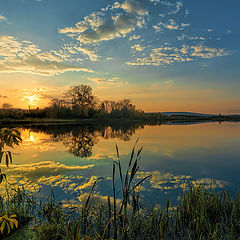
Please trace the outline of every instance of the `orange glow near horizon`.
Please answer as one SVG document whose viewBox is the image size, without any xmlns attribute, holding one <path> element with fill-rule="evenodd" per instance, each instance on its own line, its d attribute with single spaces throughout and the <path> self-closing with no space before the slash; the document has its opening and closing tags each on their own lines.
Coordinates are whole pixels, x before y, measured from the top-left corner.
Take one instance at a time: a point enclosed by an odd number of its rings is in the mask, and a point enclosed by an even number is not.
<svg viewBox="0 0 240 240">
<path fill-rule="evenodd" d="M 130 98 L 137 108 L 147 112 L 193 112 L 230 114 L 235 112 L 231 111 L 231 109 L 238 109 L 240 104 L 240 100 L 224 97 L 222 92 L 206 89 L 197 89 L 193 88 L 185 89 L 175 86 L 157 85 L 145 87 L 146 86 L 137 86 L 130 85 L 119 88 L 107 88 L 103 89 L 98 87 L 93 87 L 93 94 L 98 97 L 99 100 L 119 100 L 125 98 Z M 68 87 L 49 87 L 37 86 L 27 89 L 2 89 L 0 95 L 5 96 L 5 98 L 0 98 L 0 106 L 4 103 L 9 103 L 15 108 L 27 109 L 31 106 L 31 109 L 39 107 L 42 108 L 48 106 L 52 98 L 63 96 L 63 93 Z"/>
</svg>

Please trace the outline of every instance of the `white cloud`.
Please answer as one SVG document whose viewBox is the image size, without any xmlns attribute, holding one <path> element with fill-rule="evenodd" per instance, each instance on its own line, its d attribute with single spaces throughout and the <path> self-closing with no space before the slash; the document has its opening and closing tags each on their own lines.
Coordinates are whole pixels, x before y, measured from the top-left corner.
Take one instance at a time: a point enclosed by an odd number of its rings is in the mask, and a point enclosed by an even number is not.
<svg viewBox="0 0 240 240">
<path fill-rule="evenodd" d="M 171 30 L 175 30 L 179 29 L 179 25 L 172 19 L 169 19 L 168 21 L 164 23 L 165 22 L 160 22 L 156 25 L 153 25 L 153 29 L 154 28 L 156 32 L 163 31 L 165 29 Z"/>
<path fill-rule="evenodd" d="M 75 38 L 81 42 L 85 44 L 94 43 L 111 40 L 117 38 L 124 37 L 133 30 L 137 27 L 141 28 L 145 23 L 144 16 L 148 14 L 148 12 L 143 6 L 141 2 L 136 0 L 130 0 L 123 3 L 124 4 L 115 3 L 111 9 L 111 11 L 119 9 L 124 12 L 115 13 L 108 17 L 102 18 L 106 14 L 102 12 L 93 13 L 88 16 L 84 17 L 84 20 L 79 22 L 73 27 L 67 27 L 59 30 L 59 32 L 69 35 Z"/>
<path fill-rule="evenodd" d="M 2 15 L 0 15 L 0 22 L 3 21 L 7 21 L 7 18 Z"/>
<path fill-rule="evenodd" d="M 120 7 L 128 13 L 140 15 L 141 16 L 148 15 L 148 11 L 146 9 L 143 5 L 141 1 L 131 0 L 127 1 L 125 1 Z"/>
<path fill-rule="evenodd" d="M 46 161 L 42 162 L 36 163 L 17 165 L 12 165 L 8 168 L 6 169 L 7 173 L 16 174 L 21 174 L 33 177 L 40 175 L 45 176 L 62 174 L 68 172 L 81 170 L 85 170 L 94 166 L 93 164 L 84 166 L 69 166 L 55 162 L 49 161 Z"/>
<path fill-rule="evenodd" d="M 92 50 L 90 50 L 86 48 L 75 46 L 74 48 L 78 51 L 83 53 L 84 54 L 88 56 L 91 61 L 97 61 L 98 59 L 98 57 L 96 53 Z"/>
<path fill-rule="evenodd" d="M 97 29 L 90 32 L 85 32 L 82 34 L 77 38 L 80 42 L 87 43 L 88 43 L 111 40 L 115 38 L 125 37 L 128 33 L 134 30 L 136 26 L 142 27 L 143 23 L 143 19 L 134 16 L 124 14 L 113 17 L 112 18 L 112 22 L 104 21 L 102 25 L 97 28 Z"/>
<path fill-rule="evenodd" d="M 228 185 L 228 182 L 221 180 L 214 180 L 207 178 L 195 179 L 194 180 L 192 176 L 184 175 L 175 175 L 171 173 L 167 172 L 161 172 L 157 171 L 147 172 L 140 171 L 136 174 L 138 179 L 143 179 L 144 177 L 151 176 L 149 179 L 150 189 L 158 189 L 164 191 L 171 191 L 177 189 L 187 189 L 189 185 L 189 184 L 193 184 L 195 186 L 203 185 L 206 186 L 210 186 L 213 188 L 223 188 Z"/>
<path fill-rule="evenodd" d="M 0 63 L 0 72 L 8 72 L 6 73 L 17 72 L 30 73 L 48 76 L 55 75 L 70 71 L 80 71 L 93 72 L 86 68 L 65 63 L 66 57 L 61 51 L 57 52 L 56 51 L 44 52 L 37 46 L 31 42 L 27 41 L 20 41 L 15 38 L 11 36 L 5 35 L 7 36 L 0 36 L 0 54 L 1 58 Z"/>
<path fill-rule="evenodd" d="M 156 32 L 163 31 L 164 29 L 171 30 L 182 30 L 186 27 L 187 27 L 191 25 L 188 23 L 181 23 L 180 25 L 176 23 L 174 19 L 170 19 L 165 22 L 162 21 L 155 25 L 153 25 L 153 29 L 154 28 Z"/>
<path fill-rule="evenodd" d="M 136 60 L 131 62 L 127 62 L 128 65 L 139 66 L 145 65 L 160 66 L 164 66 L 170 64 L 172 64 L 178 62 L 184 62 L 197 60 L 199 58 L 207 59 L 223 56 L 229 55 L 231 52 L 227 51 L 224 49 L 212 48 L 202 45 L 191 46 L 183 45 L 183 46 L 179 48 L 175 47 L 171 47 L 167 46 L 159 48 L 152 49 L 148 57 L 138 58 Z"/>
<path fill-rule="evenodd" d="M 138 44 L 134 44 L 136 45 L 131 46 L 131 48 L 136 50 L 137 51 L 142 51 L 146 48 L 145 47 Z"/>
<path fill-rule="evenodd" d="M 100 13 L 97 13 L 93 12 L 88 16 L 84 17 L 84 20 L 75 24 L 75 27 L 67 27 L 63 29 L 59 29 L 60 34 L 61 33 L 66 33 L 64 34 L 70 33 L 77 34 L 82 33 L 89 29 L 89 28 L 93 28 L 94 29 L 100 26 L 103 22 L 102 18 Z"/>
<path fill-rule="evenodd" d="M 95 166 L 93 164 L 82 166 L 69 166 L 55 162 L 51 161 L 44 161 L 42 162 L 16 165 L 12 165 L 8 168 L 3 166 L 4 171 L 7 175 L 7 182 L 14 186 L 22 185 L 26 190 L 34 192 L 38 190 L 44 185 L 50 186 L 50 188 L 55 187 L 59 187 L 67 193 L 73 193 L 74 191 L 85 190 L 93 185 L 89 184 L 94 182 L 97 177 L 93 176 L 89 179 L 77 174 L 75 173 L 82 174 L 88 169 L 89 169 Z M 0 192 L 2 189 L 0 185 Z"/>
<path fill-rule="evenodd" d="M 119 81 L 119 77 L 106 78 L 100 77 L 89 77 L 88 80 L 92 81 L 97 84 L 102 85 L 105 87 L 118 87 L 129 84 L 127 82 Z"/>
<path fill-rule="evenodd" d="M 100 84 L 105 82 L 105 79 L 100 77 L 89 77 L 88 80 L 92 81 L 97 84 Z"/>
<path fill-rule="evenodd" d="M 175 7 L 176 8 L 169 13 L 170 14 L 175 14 L 180 11 L 183 6 L 183 3 L 179 1 L 180 2 L 176 2 Z"/>
<path fill-rule="evenodd" d="M 129 37 L 129 39 L 130 41 L 139 39 L 140 37 L 140 35 L 133 35 Z"/>
<path fill-rule="evenodd" d="M 164 14 L 175 14 L 179 12 L 182 8 L 183 6 L 183 2 L 181 1 L 175 1 L 177 2 L 171 1 L 155 0 L 150 0 L 150 2 L 154 3 L 155 5 L 157 4 L 161 4 L 165 9 L 166 7 L 166 13 Z"/>
<path fill-rule="evenodd" d="M 215 48 L 207 47 L 203 45 L 200 45 L 196 46 L 192 46 L 188 48 L 190 52 L 191 56 L 193 56 L 203 58 L 212 58 L 221 56 L 225 56 L 230 54 L 230 52 L 225 50 L 226 49 L 219 49 Z"/>
</svg>

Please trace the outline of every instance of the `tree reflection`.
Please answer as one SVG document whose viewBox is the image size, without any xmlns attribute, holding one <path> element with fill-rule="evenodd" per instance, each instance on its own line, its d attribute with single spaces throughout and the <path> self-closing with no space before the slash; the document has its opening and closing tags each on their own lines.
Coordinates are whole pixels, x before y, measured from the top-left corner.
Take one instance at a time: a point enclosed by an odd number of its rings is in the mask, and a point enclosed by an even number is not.
<svg viewBox="0 0 240 240">
<path fill-rule="evenodd" d="M 116 124 L 111 126 L 97 125 L 98 126 L 90 125 L 41 125 L 31 126 L 31 131 L 38 132 L 42 132 L 50 135 L 53 141 L 62 141 L 68 152 L 69 152 L 75 156 L 80 157 L 91 157 L 94 145 L 98 143 L 100 137 L 107 139 L 116 138 L 120 139 L 124 141 L 129 141 L 134 133 L 139 129 L 144 128 L 144 124 Z"/>
<path fill-rule="evenodd" d="M 97 136 L 96 131 L 92 132 L 90 132 L 88 128 L 84 127 L 85 128 L 80 128 L 76 129 L 63 139 L 63 142 L 66 147 L 68 152 L 72 153 L 74 156 L 81 157 L 88 157 L 92 155 L 92 151 L 93 147 L 97 142 Z"/>
<path fill-rule="evenodd" d="M 138 130 L 140 128 L 144 128 L 144 126 L 140 125 L 136 126 L 132 125 L 125 126 L 127 125 L 122 125 L 124 126 L 111 126 L 104 128 L 101 132 L 101 136 L 106 139 L 114 138 L 118 138 L 124 141 L 128 141 L 131 140 L 132 135 L 134 135 L 137 129 Z"/>
</svg>

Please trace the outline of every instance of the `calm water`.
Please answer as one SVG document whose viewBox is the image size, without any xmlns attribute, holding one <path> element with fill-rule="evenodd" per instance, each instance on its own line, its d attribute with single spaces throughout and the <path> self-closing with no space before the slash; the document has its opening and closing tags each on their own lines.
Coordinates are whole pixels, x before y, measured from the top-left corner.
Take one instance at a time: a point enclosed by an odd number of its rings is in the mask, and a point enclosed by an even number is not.
<svg viewBox="0 0 240 240">
<path fill-rule="evenodd" d="M 205 124 L 182 125 L 141 126 L 103 127 L 96 128 L 91 126 L 50 126 L 21 129 L 23 141 L 20 147 L 13 150 L 14 154 L 14 162 L 8 169 L 4 168 L 10 183 L 18 183 L 31 191 L 35 191 L 42 195 L 48 195 L 51 189 L 55 191 L 56 198 L 60 200 L 68 200 L 81 201 L 89 191 L 94 181 L 99 177 L 105 178 L 96 185 L 94 198 L 103 198 L 111 193 L 112 160 L 116 159 L 115 142 L 118 145 L 122 164 L 126 166 L 134 142 L 139 137 L 138 147 L 143 146 L 142 158 L 140 162 L 140 170 L 136 178 L 140 179 L 148 175 L 153 175 L 143 186 L 141 192 L 145 202 L 154 204 L 163 203 L 167 199 L 176 200 L 179 194 L 189 183 L 196 184 L 210 184 L 217 189 L 226 189 L 233 193 L 240 187 L 240 123 L 203 123 Z"/>
</svg>

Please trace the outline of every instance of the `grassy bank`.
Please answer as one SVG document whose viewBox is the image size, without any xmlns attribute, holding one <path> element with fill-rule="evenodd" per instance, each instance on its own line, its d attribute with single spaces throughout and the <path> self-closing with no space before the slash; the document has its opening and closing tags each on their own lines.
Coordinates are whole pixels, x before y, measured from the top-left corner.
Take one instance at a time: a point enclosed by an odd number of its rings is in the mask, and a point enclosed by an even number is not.
<svg viewBox="0 0 240 240">
<path fill-rule="evenodd" d="M 217 193 L 213 190 L 200 187 L 190 187 L 189 190 L 181 195 L 178 205 L 173 207 L 168 202 L 167 207 L 143 209 L 137 207 L 137 195 L 135 195 L 135 203 L 133 199 L 128 202 L 125 208 L 121 212 L 122 201 L 118 201 L 114 205 L 114 198 L 107 198 L 103 201 L 97 203 L 93 201 L 94 195 L 89 195 L 84 204 L 78 206 L 71 210 L 63 208 L 62 204 L 56 202 L 53 197 L 41 202 L 36 202 L 29 194 L 25 195 L 20 191 L 11 197 L 11 200 L 6 202 L 2 201 L 0 204 L 6 207 L 0 209 L 1 214 L 14 215 L 19 224 L 17 230 L 15 225 L 8 235 L 6 226 L 0 236 L 1 239 L 14 240 L 34 239 L 37 240 L 53 240 L 61 239 L 65 240 L 96 239 L 184 239 L 239 239 L 240 235 L 240 197 L 239 193 L 234 199 L 226 192 Z"/>
</svg>

